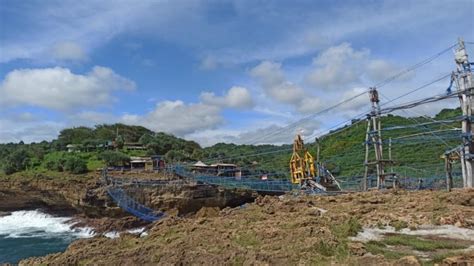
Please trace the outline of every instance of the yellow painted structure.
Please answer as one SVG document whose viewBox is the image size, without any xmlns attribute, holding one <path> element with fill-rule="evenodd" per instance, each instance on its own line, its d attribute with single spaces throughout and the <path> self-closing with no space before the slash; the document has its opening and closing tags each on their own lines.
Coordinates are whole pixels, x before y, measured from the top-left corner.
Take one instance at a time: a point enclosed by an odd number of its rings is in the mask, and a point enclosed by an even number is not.
<svg viewBox="0 0 474 266">
<path fill-rule="evenodd" d="M 294 184 L 301 184 L 303 180 L 311 179 L 315 178 L 315 172 L 314 159 L 312 155 L 305 149 L 303 140 L 299 134 L 295 138 L 293 146 L 293 153 L 291 157 L 290 162 L 291 182 Z"/>
</svg>

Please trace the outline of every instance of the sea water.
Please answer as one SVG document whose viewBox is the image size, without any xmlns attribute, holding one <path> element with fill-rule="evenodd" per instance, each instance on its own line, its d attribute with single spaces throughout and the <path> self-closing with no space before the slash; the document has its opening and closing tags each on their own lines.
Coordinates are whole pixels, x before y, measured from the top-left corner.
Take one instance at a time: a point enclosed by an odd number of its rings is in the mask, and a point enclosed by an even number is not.
<svg viewBox="0 0 474 266">
<path fill-rule="evenodd" d="M 6 216 L 0 217 L 0 264 L 5 263 L 17 263 L 22 259 L 34 256 L 43 256 L 52 253 L 64 251 L 71 242 L 79 238 L 85 238 L 94 236 L 92 228 L 73 228 L 74 223 L 71 223 L 71 217 L 56 217 L 37 210 L 32 211 L 16 211 Z"/>
</svg>

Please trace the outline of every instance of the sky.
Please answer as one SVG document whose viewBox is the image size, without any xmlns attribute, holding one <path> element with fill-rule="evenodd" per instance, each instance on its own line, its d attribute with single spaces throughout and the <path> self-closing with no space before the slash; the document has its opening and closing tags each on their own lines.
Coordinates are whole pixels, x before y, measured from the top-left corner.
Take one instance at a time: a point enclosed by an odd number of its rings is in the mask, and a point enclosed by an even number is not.
<svg viewBox="0 0 474 266">
<path fill-rule="evenodd" d="M 309 138 L 320 135 L 367 111 L 371 105 L 367 96 L 354 97 L 393 75 L 455 44 L 460 36 L 469 43 L 474 41 L 474 0 L 360 1 L 250 1 L 148 0 L 138 1 L 0 0 L 0 143 L 24 141 L 28 143 L 54 139 L 63 128 L 118 122 L 142 126 L 196 141 L 204 147 L 220 142 L 245 144 L 268 143 L 291 143 L 295 133 L 300 133 Z M 455 70 L 453 49 L 449 49 L 433 61 L 379 88 L 383 103 Z M 450 80 L 445 79 L 389 104 L 395 104 L 445 92 Z M 453 100 L 423 106 L 399 114 L 407 116 L 432 115 L 444 108 L 456 107 L 458 103 Z M 320 112 L 341 101 L 351 100 L 330 112 Z M 474 54 L 473 44 L 467 44 L 468 53 Z"/>
</svg>

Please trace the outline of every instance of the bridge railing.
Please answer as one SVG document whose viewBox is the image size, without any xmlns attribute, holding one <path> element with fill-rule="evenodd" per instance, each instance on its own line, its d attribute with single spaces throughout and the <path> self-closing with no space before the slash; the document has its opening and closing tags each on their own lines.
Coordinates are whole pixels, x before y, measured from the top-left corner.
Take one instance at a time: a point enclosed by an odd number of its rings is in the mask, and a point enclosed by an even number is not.
<svg viewBox="0 0 474 266">
<path fill-rule="evenodd" d="M 165 212 L 158 212 L 151 209 L 139 203 L 135 200 L 126 194 L 125 189 L 113 186 L 107 187 L 107 192 L 117 205 L 129 213 L 143 220 L 151 222 L 161 219 L 165 216 Z"/>
</svg>

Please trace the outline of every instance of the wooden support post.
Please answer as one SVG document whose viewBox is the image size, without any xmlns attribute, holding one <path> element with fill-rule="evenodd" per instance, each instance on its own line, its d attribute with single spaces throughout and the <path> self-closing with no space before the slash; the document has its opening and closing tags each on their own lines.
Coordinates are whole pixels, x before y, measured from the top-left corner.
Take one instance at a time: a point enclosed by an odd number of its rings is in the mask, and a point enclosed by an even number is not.
<svg viewBox="0 0 474 266">
<path fill-rule="evenodd" d="M 319 138 L 316 137 L 315 140 L 317 150 L 316 157 L 316 161 L 317 167 L 316 172 L 317 176 L 321 178 L 320 167 L 321 166 L 320 159 L 320 143 Z"/>
<path fill-rule="evenodd" d="M 452 173 L 452 162 L 450 154 L 446 154 L 445 157 L 445 163 L 446 179 L 447 191 L 450 192 L 453 186 Z"/>
<path fill-rule="evenodd" d="M 363 190 L 366 191 L 367 191 L 368 187 L 368 172 L 369 164 L 368 166 L 369 158 L 369 145 L 370 127 L 370 116 L 368 116 L 367 119 L 367 128 L 365 142 L 365 149 L 366 147 L 364 166 L 365 164 L 365 170 L 363 182 Z"/>
<path fill-rule="evenodd" d="M 461 153 L 461 159 L 463 182 L 463 188 L 469 188 L 473 187 L 474 159 L 473 161 L 474 149 L 474 144 L 472 140 L 473 132 L 473 128 L 471 122 L 471 118 L 474 111 L 474 107 L 472 101 L 472 90 L 474 89 L 472 73 L 470 64 L 463 40 L 459 38 L 459 44 L 455 54 L 455 61 L 457 65 L 457 71 L 455 74 L 459 95 L 460 104 L 464 118 L 462 122 L 462 129 L 463 147 Z"/>
<path fill-rule="evenodd" d="M 392 161 L 392 138 L 389 138 L 389 160 Z M 393 169 L 393 164 L 391 164 L 391 167 L 390 172 L 394 173 L 392 172 L 394 172 Z"/>
<path fill-rule="evenodd" d="M 374 146 L 376 165 L 377 179 L 377 189 L 380 189 L 382 184 L 381 180 L 382 168 L 380 161 L 381 159 L 380 148 L 379 150 L 380 145 L 377 130 L 377 121 L 376 116 L 372 116 L 372 128 L 373 130 L 371 135 L 373 144 Z"/>
<path fill-rule="evenodd" d="M 370 115 L 368 115 L 367 122 L 368 122 L 366 136 L 366 149 L 365 164 L 364 185 L 367 189 L 367 184 L 368 176 L 369 168 L 368 170 L 369 165 L 376 165 L 377 181 L 377 190 L 385 186 L 385 176 L 386 176 L 384 168 L 386 163 L 391 163 L 391 151 L 389 151 L 390 160 L 383 160 L 383 150 L 382 129 L 381 125 L 379 100 L 378 93 L 376 88 L 370 88 L 369 93 L 370 100 L 372 105 L 372 110 Z M 369 163 L 369 147 L 370 149 L 369 141 L 373 144 L 375 155 L 375 161 Z M 391 145 L 389 148 L 391 149 Z"/>
</svg>

